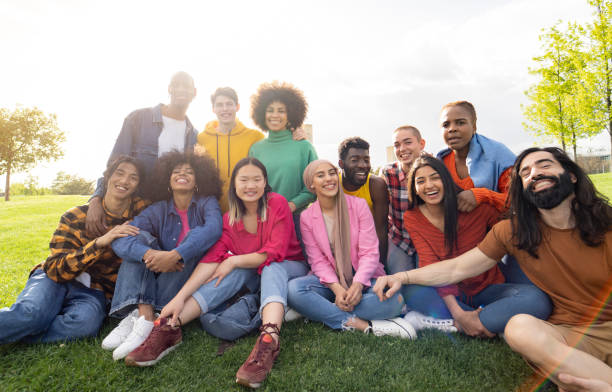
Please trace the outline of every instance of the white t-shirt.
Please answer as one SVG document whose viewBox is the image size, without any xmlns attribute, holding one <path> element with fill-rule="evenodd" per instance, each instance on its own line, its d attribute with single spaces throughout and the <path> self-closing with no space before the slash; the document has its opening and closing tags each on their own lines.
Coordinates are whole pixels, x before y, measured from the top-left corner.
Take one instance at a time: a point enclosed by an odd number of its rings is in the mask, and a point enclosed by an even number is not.
<svg viewBox="0 0 612 392">
<path fill-rule="evenodd" d="M 173 150 L 177 150 L 181 152 L 184 150 L 186 124 L 186 120 L 176 120 L 162 115 L 163 124 L 163 128 L 158 140 L 158 158 L 165 153 Z"/>
</svg>

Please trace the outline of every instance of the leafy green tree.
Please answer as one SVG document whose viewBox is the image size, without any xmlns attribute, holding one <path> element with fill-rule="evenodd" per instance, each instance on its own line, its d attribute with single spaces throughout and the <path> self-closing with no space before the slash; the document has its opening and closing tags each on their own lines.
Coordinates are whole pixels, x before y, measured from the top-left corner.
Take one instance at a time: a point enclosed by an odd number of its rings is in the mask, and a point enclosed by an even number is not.
<svg viewBox="0 0 612 392">
<path fill-rule="evenodd" d="M 584 121 L 592 128 L 593 132 L 598 133 L 607 130 L 612 148 L 612 19 L 612 1 L 600 0 L 588 0 L 589 4 L 595 9 L 593 22 L 587 25 L 583 33 L 589 44 L 589 50 L 584 52 L 583 66 L 580 71 L 582 94 L 585 98 L 585 103 L 588 107 L 588 117 L 584 116 Z M 612 159 L 609 165 L 612 171 Z"/>
<path fill-rule="evenodd" d="M 93 193 L 93 182 L 82 178 L 76 175 L 73 175 L 60 171 L 56 177 L 52 184 L 52 189 L 56 194 L 67 195 L 88 195 Z"/>
<path fill-rule="evenodd" d="M 5 200 L 8 201 L 10 196 L 10 176 L 13 171 L 23 171 L 42 161 L 55 160 L 63 155 L 60 145 L 65 139 L 64 133 L 58 128 L 55 114 L 46 114 L 37 108 L 17 107 L 14 111 L 4 108 L 0 108 L 0 175 L 6 174 L 5 193 Z"/>
<path fill-rule="evenodd" d="M 577 140 L 589 134 L 589 129 L 582 121 L 585 97 L 579 93 L 579 68 L 583 57 L 580 51 L 581 47 L 578 26 L 569 24 L 566 31 L 561 31 L 558 24 L 540 35 L 539 39 L 542 43 L 543 54 L 532 59 L 538 64 L 536 68 L 530 68 L 529 72 L 539 78 L 538 82 L 530 87 L 525 93 L 532 103 L 522 107 L 524 115 L 528 121 L 522 125 L 537 136 L 553 139 L 561 145 L 565 152 L 571 144 L 575 160 L 577 155 Z"/>
</svg>

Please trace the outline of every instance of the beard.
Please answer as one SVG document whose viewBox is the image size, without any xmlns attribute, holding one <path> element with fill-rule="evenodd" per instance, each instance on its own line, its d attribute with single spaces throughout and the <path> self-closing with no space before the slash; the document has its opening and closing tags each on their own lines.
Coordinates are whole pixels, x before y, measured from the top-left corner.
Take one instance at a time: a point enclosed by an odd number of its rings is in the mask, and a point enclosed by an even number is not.
<svg viewBox="0 0 612 392">
<path fill-rule="evenodd" d="M 551 209 L 557 206 L 570 195 L 574 192 L 574 184 L 571 180 L 570 174 L 566 171 L 557 177 L 553 176 L 539 176 L 534 179 L 523 192 L 524 197 L 538 208 L 543 209 Z M 549 179 L 555 183 L 553 186 L 535 193 L 533 189 L 536 181 L 541 179 Z"/>
<path fill-rule="evenodd" d="M 345 167 L 343 178 L 345 178 L 351 185 L 359 187 L 363 186 L 366 182 L 368 178 L 366 172 L 366 175 L 364 179 L 357 179 L 356 180 L 355 173 L 361 170 L 355 169 L 346 169 Z"/>
</svg>

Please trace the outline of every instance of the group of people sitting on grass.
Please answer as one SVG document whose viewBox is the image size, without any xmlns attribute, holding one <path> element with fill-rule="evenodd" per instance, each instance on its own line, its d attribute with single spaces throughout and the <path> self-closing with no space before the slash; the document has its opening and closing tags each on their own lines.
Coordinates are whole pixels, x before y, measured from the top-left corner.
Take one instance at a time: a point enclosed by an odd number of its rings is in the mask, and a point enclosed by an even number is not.
<svg viewBox="0 0 612 392">
<path fill-rule="evenodd" d="M 476 111 L 468 101 L 453 102 L 441 107 L 440 126 L 447 148 L 434 157 L 424 152 L 425 140 L 415 126 L 401 126 L 391 133 L 397 161 L 383 168 L 382 178 L 371 173 L 368 142 L 355 136 L 340 143 L 338 166 L 319 158 L 301 129 L 308 107 L 302 92 L 288 83 L 263 83 L 251 99 L 251 119 L 267 134 L 245 127 L 235 116 L 240 107 L 235 90 L 219 87 L 210 98 L 216 118 L 198 135 L 185 113 L 196 92 L 192 78 L 182 71 L 173 76 L 168 89 L 171 103 L 134 111 L 126 118 L 104 173 L 88 205 L 72 208 L 63 215 L 50 243 L 51 256 L 35 267 L 13 306 L 0 310 L 0 343 L 61 341 L 97 335 L 107 314 L 121 321 L 102 341 L 102 347 L 132 366 L 152 366 L 182 342 L 181 326 L 197 318 L 207 331 L 226 329 L 223 319 L 212 317 L 245 293 L 259 293 L 258 310 L 254 318 L 261 331 L 252 352 L 236 373 L 236 382 L 254 388 L 261 386 L 280 352 L 280 331 L 284 321 L 301 316 L 336 329 L 416 339 L 418 330 L 430 328 L 484 338 L 499 335 L 538 372 L 566 390 L 612 390 L 612 208 L 598 192 L 582 169 L 557 148 L 529 148 L 516 157 L 507 147 L 476 132 Z"/>
</svg>

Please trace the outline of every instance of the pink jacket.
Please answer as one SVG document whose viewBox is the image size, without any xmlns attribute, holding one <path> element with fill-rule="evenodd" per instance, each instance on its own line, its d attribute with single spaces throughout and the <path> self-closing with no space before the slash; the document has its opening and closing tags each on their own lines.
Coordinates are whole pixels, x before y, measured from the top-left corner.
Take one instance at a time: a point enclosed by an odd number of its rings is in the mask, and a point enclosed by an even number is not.
<svg viewBox="0 0 612 392">
<path fill-rule="evenodd" d="M 370 286 L 370 279 L 378 277 L 385 274 L 383 265 L 379 262 L 379 245 L 372 215 L 364 199 L 344 194 L 346 198 L 351 230 L 351 259 L 353 268 L 355 272 L 353 279 L 368 287 Z M 335 262 L 330 246 L 326 228 L 319 202 L 315 201 L 311 206 L 301 213 L 300 225 L 302 237 L 312 272 L 320 279 L 321 283 L 334 283 L 338 281 L 334 266 Z"/>
</svg>

